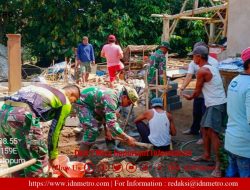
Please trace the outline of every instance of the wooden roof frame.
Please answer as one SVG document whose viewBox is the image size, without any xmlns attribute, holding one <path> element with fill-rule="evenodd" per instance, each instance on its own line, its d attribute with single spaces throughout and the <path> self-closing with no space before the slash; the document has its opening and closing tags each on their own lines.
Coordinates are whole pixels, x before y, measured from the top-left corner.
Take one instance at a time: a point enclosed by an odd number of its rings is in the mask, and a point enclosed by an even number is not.
<svg viewBox="0 0 250 190">
<path fill-rule="evenodd" d="M 209 0 L 212 6 L 210 7 L 202 7 L 198 8 L 198 2 L 200 1 L 196 0 L 194 2 L 194 8 L 195 9 L 191 10 L 184 11 L 187 4 L 188 0 L 185 0 L 182 6 L 181 10 L 179 14 L 172 15 L 164 14 L 151 14 L 152 17 L 155 17 L 163 19 L 163 27 L 162 40 L 164 41 L 168 41 L 169 40 L 169 36 L 172 35 L 176 27 L 178 22 L 180 19 L 191 20 L 201 20 L 206 22 L 210 24 L 210 33 L 207 32 L 207 33 L 209 37 L 209 42 L 213 42 L 214 39 L 218 39 L 218 35 L 216 38 L 214 35 L 214 31 L 215 29 L 214 24 L 217 23 L 224 23 L 223 32 L 219 33 L 219 35 L 222 34 L 225 38 L 227 34 L 228 14 L 228 9 L 229 3 L 227 2 L 224 3 L 219 5 L 214 5 L 213 0 Z M 206 17 L 195 17 L 194 15 L 205 13 L 207 13 L 208 12 L 214 12 L 218 15 L 219 19 L 215 19 Z M 224 19 L 222 15 L 221 15 L 219 11 L 226 9 L 226 15 Z M 171 26 L 170 25 L 170 20 L 174 20 Z"/>
</svg>

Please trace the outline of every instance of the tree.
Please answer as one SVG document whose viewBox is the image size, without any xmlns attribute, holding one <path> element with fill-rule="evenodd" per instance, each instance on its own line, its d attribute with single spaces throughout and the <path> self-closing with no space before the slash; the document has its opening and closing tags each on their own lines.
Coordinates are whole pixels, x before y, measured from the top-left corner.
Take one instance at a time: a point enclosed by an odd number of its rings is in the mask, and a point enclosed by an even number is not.
<svg viewBox="0 0 250 190">
<path fill-rule="evenodd" d="M 155 0 L 53 0 L 49 1 L 43 0 L 11 0 L 0 4 L 0 10 L 7 10 L 16 13 L 10 18 L 6 19 L 1 23 L 0 36 L 2 34 L 2 39 L 6 40 L 3 34 L 8 33 L 21 33 L 22 37 L 22 44 L 30 49 L 31 54 L 37 56 L 43 63 L 50 64 L 53 59 L 57 60 L 73 54 L 72 47 L 76 47 L 81 41 L 82 36 L 87 35 L 94 47 L 98 61 L 101 48 L 109 34 L 115 34 L 119 40 L 120 44 L 124 47 L 130 44 L 159 44 L 161 39 L 162 29 L 162 20 L 150 16 L 154 13 L 162 13 L 175 14 L 179 12 L 181 8 L 183 0 L 178 0 L 174 1 L 168 0 L 163 1 Z M 202 31 L 202 23 L 196 22 L 180 22 L 177 28 L 175 35 L 172 39 L 174 50 L 185 50 L 178 53 L 184 54 L 193 44 L 196 39 L 203 39 L 205 35 Z M 187 6 L 192 6 L 191 0 L 191 4 Z"/>
</svg>

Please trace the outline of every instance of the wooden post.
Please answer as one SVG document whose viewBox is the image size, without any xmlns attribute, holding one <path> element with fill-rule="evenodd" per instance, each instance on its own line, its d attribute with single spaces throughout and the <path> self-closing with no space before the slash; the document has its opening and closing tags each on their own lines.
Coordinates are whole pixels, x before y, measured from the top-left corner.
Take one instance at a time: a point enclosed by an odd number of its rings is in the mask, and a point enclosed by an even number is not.
<svg viewBox="0 0 250 190">
<path fill-rule="evenodd" d="M 22 80 L 21 71 L 21 35 L 19 34 L 7 34 L 8 42 L 8 67 L 9 65 L 8 72 L 8 82 L 9 92 L 12 93 L 20 89 L 21 87 L 21 78 Z"/>
<path fill-rule="evenodd" d="M 145 76 L 145 80 L 144 78 L 145 82 L 146 86 L 145 84 L 146 88 L 145 89 L 146 92 L 145 95 L 145 100 L 146 110 L 150 109 L 149 108 L 149 91 L 150 93 L 149 85 L 147 80 L 148 70 Z"/>
<path fill-rule="evenodd" d="M 170 30 L 169 25 L 169 19 L 167 18 L 163 18 L 163 28 L 162 41 L 168 41 L 169 39 L 169 33 L 170 31 L 169 28 Z"/>
<path fill-rule="evenodd" d="M 210 30 L 209 39 L 209 43 L 214 43 L 215 33 L 215 24 L 214 23 L 210 23 Z"/>
<path fill-rule="evenodd" d="M 167 18 L 163 19 L 163 27 L 164 25 L 163 31 L 163 38 L 164 36 L 163 40 L 165 41 L 169 41 L 169 19 L 165 19 Z M 166 75 L 166 71 L 163 71 L 163 81 L 164 89 L 163 87 L 164 92 L 163 93 L 164 109 L 165 107 L 166 106 L 167 106 L 166 94 L 165 90 L 166 92 L 167 86 Z M 166 67 L 167 69 L 168 54 L 167 52 L 165 56 L 166 58 Z M 164 24 L 164 22 L 165 23 L 165 27 Z"/>
<path fill-rule="evenodd" d="M 158 81 L 159 76 L 158 73 L 159 75 L 158 70 L 159 69 L 154 70 L 156 71 L 156 76 L 155 74 L 156 80 L 156 86 L 160 85 L 159 84 L 159 79 Z M 158 87 L 156 90 L 156 96 L 157 98 L 159 94 L 158 91 Z"/>
<path fill-rule="evenodd" d="M 229 4 L 227 4 L 226 13 L 224 24 L 223 35 L 222 33 L 223 37 L 227 37 L 228 21 L 228 18 Z"/>
<path fill-rule="evenodd" d="M 168 96 L 167 92 L 168 88 L 168 84 L 166 75 L 166 71 L 164 71 L 163 74 L 163 80 L 165 88 L 163 88 L 164 92 L 163 91 L 163 96 L 164 110 L 167 110 L 167 94 Z"/>
<path fill-rule="evenodd" d="M 68 68 L 68 64 L 69 62 L 67 57 L 65 57 L 65 64 L 64 77 L 64 83 L 66 83 L 67 85 L 68 81 L 68 72 L 69 72 Z"/>
<path fill-rule="evenodd" d="M 52 69 L 53 67 L 52 72 L 53 72 L 52 75 L 52 79 L 54 83 L 55 79 L 55 75 L 54 70 L 55 60 L 53 58 L 52 65 Z"/>
</svg>

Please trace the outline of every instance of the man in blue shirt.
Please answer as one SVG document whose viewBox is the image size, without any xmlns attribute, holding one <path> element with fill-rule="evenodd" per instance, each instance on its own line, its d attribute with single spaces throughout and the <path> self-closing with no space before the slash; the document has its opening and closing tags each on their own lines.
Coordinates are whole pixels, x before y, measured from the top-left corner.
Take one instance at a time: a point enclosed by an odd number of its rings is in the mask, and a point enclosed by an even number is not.
<svg viewBox="0 0 250 190">
<path fill-rule="evenodd" d="M 92 45 L 88 43 L 88 37 L 86 36 L 84 36 L 82 40 L 82 41 L 81 45 L 80 43 L 77 49 L 77 58 L 78 66 L 80 63 L 80 71 L 82 79 L 83 84 L 84 83 L 88 81 L 89 74 L 91 71 L 90 63 L 95 64 L 95 59 L 93 47 Z"/>
<path fill-rule="evenodd" d="M 228 158 L 229 164 L 226 173 L 226 177 L 250 177 L 250 115 L 250 47 L 242 51 L 241 57 L 244 63 L 244 72 L 233 79 L 229 85 L 228 90 L 228 99 L 227 106 L 228 120 L 226 132 L 225 137 L 225 148 L 228 152 Z"/>
</svg>

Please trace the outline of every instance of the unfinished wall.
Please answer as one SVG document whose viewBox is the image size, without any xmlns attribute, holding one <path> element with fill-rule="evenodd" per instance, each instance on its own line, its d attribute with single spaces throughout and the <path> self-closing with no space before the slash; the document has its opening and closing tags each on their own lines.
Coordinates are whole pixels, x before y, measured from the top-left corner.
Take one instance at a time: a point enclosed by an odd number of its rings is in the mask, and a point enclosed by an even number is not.
<svg viewBox="0 0 250 190">
<path fill-rule="evenodd" d="M 227 34 L 228 41 L 228 45 L 226 54 L 228 55 L 226 56 L 235 56 L 237 52 L 238 53 L 241 53 L 242 50 L 250 46 L 250 0 L 229 0 L 228 31 L 228 36 Z"/>
</svg>

